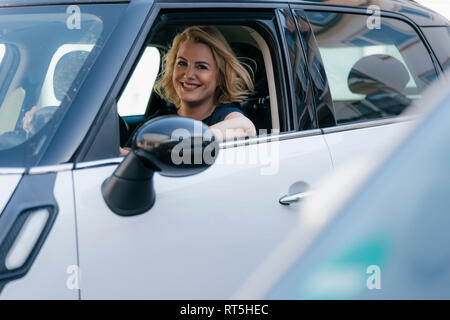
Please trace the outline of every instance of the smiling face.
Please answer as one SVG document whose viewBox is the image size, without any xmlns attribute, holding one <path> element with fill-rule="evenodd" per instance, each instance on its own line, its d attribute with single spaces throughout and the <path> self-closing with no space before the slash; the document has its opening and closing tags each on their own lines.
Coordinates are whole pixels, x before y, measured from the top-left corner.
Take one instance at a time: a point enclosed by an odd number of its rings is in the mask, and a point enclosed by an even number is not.
<svg viewBox="0 0 450 320">
<path fill-rule="evenodd" d="M 175 62 L 172 79 L 175 90 L 181 101 L 181 107 L 197 107 L 201 106 L 210 107 L 215 103 L 215 94 L 218 83 L 218 69 L 212 51 L 208 45 L 191 41 L 185 41 L 179 48 Z"/>
</svg>

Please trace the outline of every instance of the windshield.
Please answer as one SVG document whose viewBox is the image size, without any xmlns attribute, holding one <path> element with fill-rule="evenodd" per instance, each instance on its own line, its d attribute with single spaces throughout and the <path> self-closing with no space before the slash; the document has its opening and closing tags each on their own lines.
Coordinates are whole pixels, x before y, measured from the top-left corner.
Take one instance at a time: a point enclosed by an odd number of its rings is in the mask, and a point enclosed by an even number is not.
<svg viewBox="0 0 450 320">
<path fill-rule="evenodd" d="M 41 157 L 46 146 L 59 124 L 65 112 L 70 105 L 99 52 L 126 5 L 99 5 L 66 5 L 10 8 L 0 8 L 0 166 L 20 167 L 33 165 Z"/>
</svg>

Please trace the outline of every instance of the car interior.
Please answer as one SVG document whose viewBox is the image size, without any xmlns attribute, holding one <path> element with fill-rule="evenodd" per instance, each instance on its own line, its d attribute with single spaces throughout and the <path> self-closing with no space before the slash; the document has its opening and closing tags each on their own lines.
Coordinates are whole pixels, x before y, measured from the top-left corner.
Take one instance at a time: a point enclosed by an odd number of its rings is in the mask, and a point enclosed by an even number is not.
<svg viewBox="0 0 450 320">
<path fill-rule="evenodd" d="M 379 118 L 398 115 L 412 102 L 406 95 L 405 90 L 410 78 L 408 71 L 402 62 L 392 56 L 383 54 L 373 54 L 359 59 L 353 66 L 348 75 L 348 87 L 351 92 L 363 96 L 361 100 L 346 102 L 335 102 L 335 106 L 336 112 L 339 116 L 338 123 L 349 122 L 364 119 Z"/>
<path fill-rule="evenodd" d="M 398 19 L 387 17 L 381 18 L 379 28 L 367 28 L 366 16 L 347 13 L 323 13 L 311 11 L 307 13 L 313 28 L 327 75 L 334 106 L 337 124 L 347 124 L 355 122 L 386 118 L 398 116 L 414 101 L 420 98 L 424 89 L 437 77 L 436 70 L 422 42 L 410 25 Z"/>
<path fill-rule="evenodd" d="M 248 96 L 246 100 L 241 103 L 241 107 L 247 116 L 254 124 L 259 134 L 269 133 L 274 129 L 279 129 L 279 123 L 277 102 L 270 50 L 266 42 L 260 34 L 253 29 L 246 26 L 216 25 L 227 40 L 234 52 L 237 58 L 253 77 L 254 83 L 254 91 L 252 95 Z M 154 90 L 152 90 L 144 116 L 139 117 L 133 116 L 121 116 L 119 121 L 120 127 L 120 135 L 121 146 L 130 146 L 133 133 L 137 127 L 162 109 L 173 108 L 174 106 L 160 97 Z M 167 51 L 174 37 L 188 27 L 188 25 L 178 25 L 166 24 L 158 29 L 150 38 L 147 45 L 158 49 L 162 58 Z"/>
<path fill-rule="evenodd" d="M 64 97 L 71 96 L 69 90 L 80 71 L 94 45 L 92 42 L 100 37 L 101 31 L 101 23 L 96 16 L 87 14 L 83 22 L 86 28 L 80 33 L 72 33 L 66 28 L 55 28 L 55 25 L 65 25 L 65 14 L 42 14 L 38 20 L 46 23 L 37 24 L 37 14 L 28 14 L 26 15 L 18 15 L 2 16 L 2 22 L 9 35 L 1 37 L 0 46 L 0 149 L 7 149 L 23 143 L 46 125 L 58 109 Z M 23 131 L 23 121 L 26 114 L 35 106 L 40 109 L 34 114 L 31 124 L 32 130 L 28 132 Z M 41 36 L 52 33 L 52 37 L 43 46 Z M 89 40 L 86 34 L 91 32 Z M 33 29 L 33 34 L 27 31 Z"/>
</svg>

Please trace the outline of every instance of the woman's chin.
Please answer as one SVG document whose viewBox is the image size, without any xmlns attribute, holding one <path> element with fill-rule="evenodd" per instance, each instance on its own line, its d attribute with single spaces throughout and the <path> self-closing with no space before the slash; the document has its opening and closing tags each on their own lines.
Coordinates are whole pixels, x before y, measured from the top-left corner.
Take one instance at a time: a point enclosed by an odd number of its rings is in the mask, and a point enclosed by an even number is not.
<svg viewBox="0 0 450 320">
<path fill-rule="evenodd" d="M 181 99 L 182 102 L 185 107 L 191 108 L 195 108 L 200 107 L 205 105 L 205 102 L 201 100 L 193 99 Z"/>
</svg>

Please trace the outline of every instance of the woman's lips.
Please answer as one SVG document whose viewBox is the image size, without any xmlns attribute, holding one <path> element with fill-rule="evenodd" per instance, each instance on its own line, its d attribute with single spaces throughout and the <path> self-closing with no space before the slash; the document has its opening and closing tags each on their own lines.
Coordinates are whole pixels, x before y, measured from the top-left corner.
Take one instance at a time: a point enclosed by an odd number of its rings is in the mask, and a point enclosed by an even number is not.
<svg viewBox="0 0 450 320">
<path fill-rule="evenodd" d="M 181 82 L 182 87 L 185 89 L 192 90 L 197 88 L 201 85 L 195 84 L 191 84 L 183 82 Z"/>
</svg>

